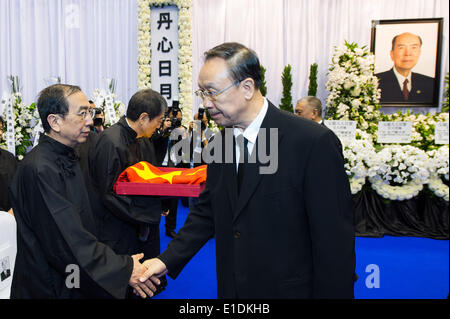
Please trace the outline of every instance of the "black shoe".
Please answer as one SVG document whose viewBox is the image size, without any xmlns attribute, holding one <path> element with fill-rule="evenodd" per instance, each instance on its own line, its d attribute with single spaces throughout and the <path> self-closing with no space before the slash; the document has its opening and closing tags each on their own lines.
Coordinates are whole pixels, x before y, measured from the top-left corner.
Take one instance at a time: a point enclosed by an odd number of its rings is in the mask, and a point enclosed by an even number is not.
<svg viewBox="0 0 450 319">
<path fill-rule="evenodd" d="M 166 236 L 173 238 L 175 238 L 177 235 L 177 233 L 173 230 L 166 230 Z"/>
</svg>

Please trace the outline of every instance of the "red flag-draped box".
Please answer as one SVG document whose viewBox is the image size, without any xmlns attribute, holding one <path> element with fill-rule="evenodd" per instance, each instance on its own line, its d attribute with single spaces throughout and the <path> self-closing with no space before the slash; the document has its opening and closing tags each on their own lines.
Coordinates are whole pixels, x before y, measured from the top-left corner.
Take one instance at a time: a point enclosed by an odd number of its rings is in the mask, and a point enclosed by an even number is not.
<svg viewBox="0 0 450 319">
<path fill-rule="evenodd" d="M 163 196 L 186 197 L 198 197 L 205 187 L 205 183 L 197 184 L 165 184 L 143 183 L 121 182 L 117 182 L 116 187 L 116 193 L 120 195 L 142 195 Z M 173 171 L 182 171 L 187 169 L 179 168 L 157 167 L 162 171 L 168 172 Z"/>
</svg>

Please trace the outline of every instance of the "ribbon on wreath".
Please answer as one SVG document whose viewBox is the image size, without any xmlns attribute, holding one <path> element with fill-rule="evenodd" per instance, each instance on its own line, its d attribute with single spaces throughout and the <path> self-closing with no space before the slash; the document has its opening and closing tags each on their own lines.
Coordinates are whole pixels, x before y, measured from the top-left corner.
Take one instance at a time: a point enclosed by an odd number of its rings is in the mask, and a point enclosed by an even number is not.
<svg viewBox="0 0 450 319">
<path fill-rule="evenodd" d="M 44 132 L 43 126 L 42 125 L 42 121 L 39 119 L 38 123 L 36 125 L 33 130 L 34 141 L 33 144 L 33 148 L 38 144 L 40 136 L 40 134 Z"/>
<path fill-rule="evenodd" d="M 13 106 L 16 100 L 15 95 L 6 93 L 3 93 L 1 101 L 0 110 L 0 114 L 5 113 L 6 127 L 6 143 L 8 151 L 14 155 L 15 155 L 15 140 L 14 119 L 14 115 Z"/>
<path fill-rule="evenodd" d="M 104 105 L 105 123 L 109 123 L 111 125 L 116 123 L 117 119 L 114 107 L 114 101 L 113 94 L 112 92 L 108 92 L 104 89 L 101 89 L 95 99 L 94 103 L 96 106 L 100 106 Z"/>
</svg>

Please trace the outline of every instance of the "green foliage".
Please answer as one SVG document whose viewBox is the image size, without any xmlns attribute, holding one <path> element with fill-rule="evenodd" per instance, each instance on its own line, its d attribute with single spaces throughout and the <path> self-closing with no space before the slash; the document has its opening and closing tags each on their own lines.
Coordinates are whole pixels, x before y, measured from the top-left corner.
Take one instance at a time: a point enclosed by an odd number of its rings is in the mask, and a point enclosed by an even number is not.
<svg viewBox="0 0 450 319">
<path fill-rule="evenodd" d="M 447 71 L 447 74 L 445 78 L 445 83 L 446 85 L 444 91 L 444 100 L 442 104 L 442 107 L 441 111 L 444 112 L 449 112 L 449 74 Z"/>
<path fill-rule="evenodd" d="M 260 90 L 262 95 L 266 97 L 267 91 L 265 76 L 266 70 L 261 64 L 260 69 L 261 79 L 261 83 Z"/>
<path fill-rule="evenodd" d="M 310 67 L 309 83 L 308 92 L 308 96 L 316 96 L 317 92 L 317 71 L 318 67 L 317 63 L 313 63 Z"/>
<path fill-rule="evenodd" d="M 293 113 L 292 97 L 291 92 L 292 87 L 292 83 L 291 66 L 289 65 L 284 68 L 284 70 L 282 75 L 283 95 L 281 101 L 280 109 Z"/>
</svg>

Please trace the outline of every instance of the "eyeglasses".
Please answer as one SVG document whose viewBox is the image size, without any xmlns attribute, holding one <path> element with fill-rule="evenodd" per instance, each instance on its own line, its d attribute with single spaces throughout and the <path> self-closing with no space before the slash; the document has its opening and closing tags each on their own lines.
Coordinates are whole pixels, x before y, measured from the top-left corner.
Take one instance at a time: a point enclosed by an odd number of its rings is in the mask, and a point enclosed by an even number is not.
<svg viewBox="0 0 450 319">
<path fill-rule="evenodd" d="M 94 108 L 88 108 L 90 109 L 86 109 L 74 114 L 80 117 L 84 120 L 87 120 L 88 118 L 88 114 L 93 120 L 96 114 L 96 109 Z M 66 114 L 59 114 L 64 116 Z M 72 114 L 70 113 L 65 113 L 68 114 Z"/>
<path fill-rule="evenodd" d="M 92 120 L 95 117 L 96 113 L 96 109 L 94 108 L 89 108 L 91 109 L 81 111 L 75 115 L 82 117 L 85 120 L 87 120 L 88 113 Z"/>
<path fill-rule="evenodd" d="M 206 97 L 207 98 L 212 101 L 215 101 L 215 98 L 220 94 L 239 84 L 240 82 L 241 81 L 236 81 L 231 85 L 219 91 L 214 93 L 208 90 L 198 89 L 198 90 L 194 92 L 196 96 L 200 97 L 203 101 Z"/>
</svg>

